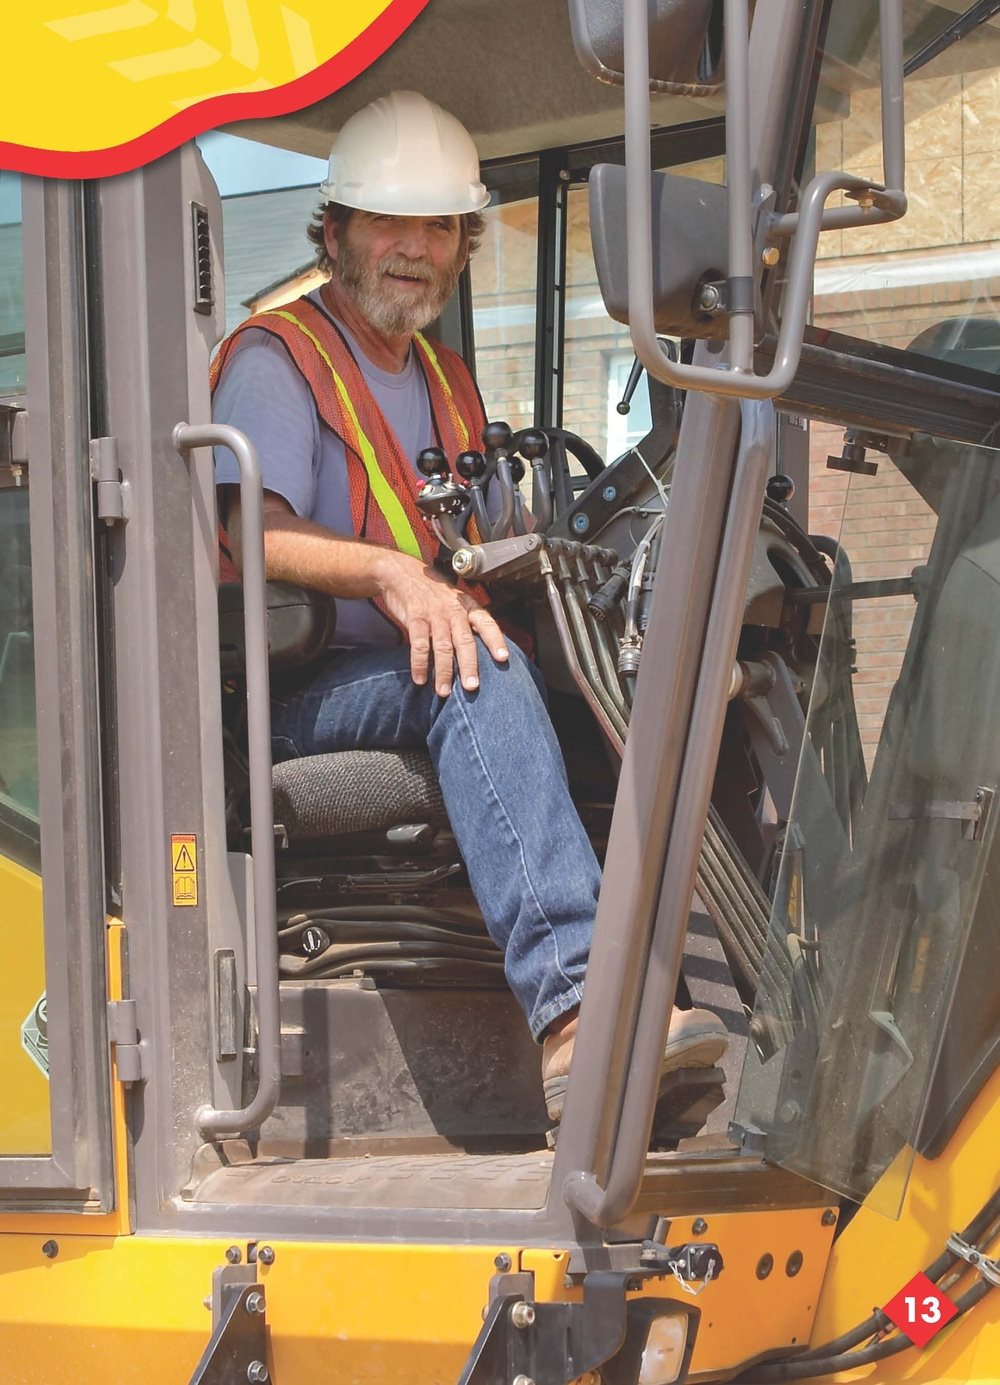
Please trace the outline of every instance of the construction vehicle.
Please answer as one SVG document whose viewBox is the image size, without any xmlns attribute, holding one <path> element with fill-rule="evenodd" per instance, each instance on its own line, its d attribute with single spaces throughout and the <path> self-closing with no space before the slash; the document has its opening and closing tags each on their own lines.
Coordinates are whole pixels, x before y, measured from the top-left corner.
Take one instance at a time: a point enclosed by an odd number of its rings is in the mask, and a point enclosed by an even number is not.
<svg viewBox="0 0 1000 1385">
<path fill-rule="evenodd" d="M 980 86 L 999 65 L 993 6 L 883 0 L 666 0 L 510 0 L 503 6 L 435 0 L 382 60 L 331 99 L 253 133 L 319 155 L 347 114 L 377 92 L 407 86 L 443 100 L 475 134 L 497 205 L 537 206 L 533 407 L 524 421 L 497 387 L 486 468 L 513 503 L 486 541 L 473 544 L 445 472 L 429 468 L 426 506 L 453 564 L 531 622 L 576 800 L 604 862 L 604 881 L 567 1105 L 556 1139 L 547 1128 L 533 1049 L 469 893 L 425 756 L 364 752 L 271 766 L 267 678 L 296 678 L 324 648 L 324 611 L 305 593 L 264 587 L 259 470 L 246 439 L 210 424 L 208 362 L 224 328 L 220 197 L 194 145 L 119 178 L 80 184 L 2 177 L 0 513 L 0 909 L 7 949 L 0 989 L 0 1363 L 8 1382 L 456 1382 L 478 1385 L 811 1379 L 981 1382 L 1000 1379 L 996 869 L 998 634 L 997 331 L 988 300 L 969 312 L 949 289 L 913 344 L 815 322 L 824 246 L 865 246 L 961 201 L 970 227 L 990 206 L 971 174 L 991 124 Z M 601 299 L 650 380 L 647 436 L 610 458 L 568 425 L 567 223 L 585 198 Z M 659 1058 L 677 986 L 697 992 L 698 957 L 728 997 L 736 1059 L 729 1072 L 680 1073 L 658 1099 Z M 212 446 L 230 446 L 242 466 L 243 590 L 220 592 Z M 831 437 L 845 524 L 831 542 L 807 518 L 809 431 Z M 893 319 L 893 284 L 947 280 L 899 240 L 865 282 Z M 476 286 L 475 267 L 439 324 L 442 337 L 472 357 Z M 517 533 L 516 471 L 532 470 L 538 531 Z M 934 119 L 953 98 L 965 122 L 957 154 Z M 858 568 L 850 524 L 880 545 L 882 563 Z M 726 184 L 676 170 L 725 155 Z M 872 714 L 864 676 L 888 666 L 888 688 Z M 892 636 L 867 664 L 862 623 Z"/>
</svg>

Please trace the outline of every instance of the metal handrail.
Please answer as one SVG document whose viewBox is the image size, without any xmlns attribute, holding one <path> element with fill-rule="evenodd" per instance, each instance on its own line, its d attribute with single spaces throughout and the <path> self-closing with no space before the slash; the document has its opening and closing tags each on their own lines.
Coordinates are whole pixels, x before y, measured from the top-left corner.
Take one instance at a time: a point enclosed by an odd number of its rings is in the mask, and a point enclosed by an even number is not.
<svg viewBox="0 0 1000 1385">
<path fill-rule="evenodd" d="M 252 1101 L 243 1109 L 217 1109 L 205 1104 L 195 1113 L 198 1130 L 205 1137 L 236 1134 L 258 1128 L 276 1108 L 281 1089 L 281 1057 L 272 786 L 271 772 L 266 580 L 264 554 L 263 493 L 260 465 L 255 448 L 242 432 L 227 424 L 176 424 L 172 436 L 174 448 L 183 456 L 198 448 L 225 447 L 235 456 L 240 474 L 241 537 L 245 648 L 254 935 L 256 965 L 258 1085 Z"/>
<path fill-rule="evenodd" d="M 826 228 L 884 223 L 902 216 L 907 206 L 903 185 L 905 138 L 902 87 L 902 0 L 880 0 L 883 153 L 885 184 L 841 172 L 820 173 L 805 187 L 797 212 L 771 218 L 766 226 L 769 237 L 792 235 L 785 304 L 773 367 L 763 376 L 753 373 L 755 264 L 750 129 L 748 0 L 725 0 L 726 129 L 729 260 L 729 359 L 712 368 L 672 362 L 661 347 L 655 331 L 652 258 L 648 7 L 646 0 L 624 0 L 628 316 L 634 351 L 651 376 L 667 384 L 727 396 L 768 400 L 782 394 L 791 384 L 798 367 L 808 311 L 819 233 Z M 826 208 L 828 198 L 838 189 L 864 198 L 870 209 Z"/>
<path fill-rule="evenodd" d="M 677 792 L 674 829 L 668 851 L 640 1001 L 619 1123 L 605 1186 L 601 1186 L 593 1170 L 573 1170 L 562 1183 L 562 1194 L 567 1204 L 597 1226 L 608 1227 L 619 1224 L 633 1206 L 641 1183 L 658 1091 L 659 1071 L 680 970 L 689 909 L 706 816 L 704 756 L 716 756 L 728 700 L 728 687 L 742 619 L 746 589 L 759 522 L 760 505 L 774 448 L 774 408 L 761 402 L 742 401 L 739 450 L 729 502 L 702 663 L 699 672 L 692 720 Z"/>
</svg>

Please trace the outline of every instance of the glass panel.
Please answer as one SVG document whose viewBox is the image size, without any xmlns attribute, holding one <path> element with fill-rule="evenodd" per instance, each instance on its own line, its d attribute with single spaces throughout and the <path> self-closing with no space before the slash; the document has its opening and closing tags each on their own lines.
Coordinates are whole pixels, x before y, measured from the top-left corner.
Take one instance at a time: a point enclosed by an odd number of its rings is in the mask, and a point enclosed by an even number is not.
<svg viewBox="0 0 1000 1385">
<path fill-rule="evenodd" d="M 0 1090 L 5 1094 L 0 1109 L 0 1157 L 51 1153 L 42 903 L 39 850 L 39 804 L 31 584 L 28 469 L 12 459 L 11 442 L 14 416 L 23 402 L 25 378 L 22 242 L 20 218 L 20 181 L 15 174 L 0 173 L 0 428 L 4 442 L 0 446 L 0 936 L 6 929 L 5 954 L 11 962 L 0 977 Z"/>
<path fill-rule="evenodd" d="M 200 136 L 197 142 L 223 198 L 223 235 L 227 333 L 252 313 L 280 306 L 318 287 L 326 277 L 317 271 L 314 251 L 305 231 L 321 202 L 317 184 L 326 176 L 326 162 L 214 130 Z"/>
<path fill-rule="evenodd" d="M 538 198 L 528 197 L 488 207 L 484 213 L 485 229 L 479 248 L 471 262 L 471 273 L 477 381 L 485 403 L 487 419 L 505 419 L 514 430 L 532 424 L 534 416 L 534 397 Z"/>
<path fill-rule="evenodd" d="M 23 394 L 25 387 L 25 364 L 20 179 L 18 175 L 0 170 L 0 397 Z"/>
<path fill-rule="evenodd" d="M 628 327 L 612 320 L 606 313 L 598 284 L 590 237 L 588 188 L 575 186 L 569 192 L 567 246 L 563 426 L 583 436 L 608 463 L 622 455 L 649 431 L 652 421 L 648 382 L 643 372 L 626 415 L 617 411 L 634 357 Z M 724 179 L 724 161 L 721 157 L 673 167 L 669 171 L 719 185 Z M 582 475 L 580 464 L 572 463 L 572 469 Z"/>
<path fill-rule="evenodd" d="M 1000 147 L 1000 20 L 992 19 L 912 73 L 905 82 L 907 215 L 894 224 L 822 233 L 815 279 L 814 322 L 818 327 L 992 371 L 1000 370 L 1000 324 L 996 307 L 1000 283 L 1000 232 L 994 171 Z M 876 179 L 882 179 L 877 8 L 875 0 L 834 7 L 816 110 L 814 163 L 819 171 L 841 169 Z M 914 57 L 963 7 L 919 2 L 905 5 L 906 59 Z"/>
<path fill-rule="evenodd" d="M 851 476 L 809 711 L 808 726 L 778 877 L 768 945 L 735 1118 L 744 1126 L 766 1132 L 768 1157 L 836 1191 L 898 1216 L 959 966 L 975 910 L 995 907 L 980 887 L 995 844 L 997 812 L 990 811 L 1000 774 L 1000 452 L 924 437 L 895 447 L 892 462 L 880 458 L 878 477 Z M 895 494 L 899 514 L 884 511 L 886 494 Z"/>
</svg>

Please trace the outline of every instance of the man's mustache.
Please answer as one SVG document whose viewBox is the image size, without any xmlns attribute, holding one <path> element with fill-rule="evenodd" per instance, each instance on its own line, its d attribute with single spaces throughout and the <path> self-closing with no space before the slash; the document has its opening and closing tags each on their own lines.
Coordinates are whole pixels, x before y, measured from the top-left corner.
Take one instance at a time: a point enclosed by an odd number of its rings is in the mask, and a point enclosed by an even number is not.
<svg viewBox="0 0 1000 1385">
<path fill-rule="evenodd" d="M 383 274 L 413 278 L 429 283 L 433 282 L 435 275 L 433 267 L 425 260 L 410 260 L 400 257 L 391 257 L 382 261 L 379 267 Z"/>
</svg>

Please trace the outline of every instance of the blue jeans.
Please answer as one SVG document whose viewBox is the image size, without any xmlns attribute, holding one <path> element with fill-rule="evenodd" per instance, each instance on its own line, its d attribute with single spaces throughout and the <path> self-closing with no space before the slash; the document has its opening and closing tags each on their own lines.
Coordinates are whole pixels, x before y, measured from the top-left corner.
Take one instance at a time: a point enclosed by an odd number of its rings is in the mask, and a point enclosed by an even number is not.
<svg viewBox="0 0 1000 1385">
<path fill-rule="evenodd" d="M 526 1015 L 536 1041 L 560 1014 L 579 1006 L 601 879 L 597 861 L 568 791 L 564 763 L 547 711 L 535 668 L 512 643 L 509 664 L 498 666 L 480 644 L 478 690 L 467 693 L 457 680 L 448 698 L 437 697 L 432 682 L 418 687 L 411 679 L 409 647 L 335 651 L 315 680 L 286 700 L 271 704 L 274 760 L 362 748 L 427 748 L 439 780 L 452 827 L 487 928 L 504 953 L 506 978 Z"/>
</svg>

